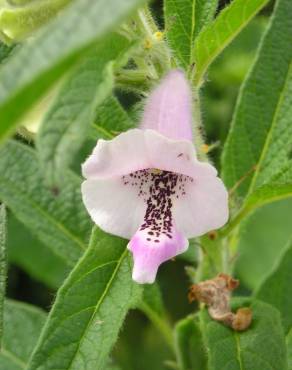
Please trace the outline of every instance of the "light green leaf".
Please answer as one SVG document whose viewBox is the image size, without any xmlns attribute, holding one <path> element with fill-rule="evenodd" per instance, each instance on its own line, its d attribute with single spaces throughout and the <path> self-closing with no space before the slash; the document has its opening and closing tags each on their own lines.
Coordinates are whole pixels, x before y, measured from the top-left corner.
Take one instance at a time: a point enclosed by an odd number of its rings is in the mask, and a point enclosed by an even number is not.
<svg viewBox="0 0 292 370">
<path fill-rule="evenodd" d="M 223 160 L 223 177 L 228 187 L 232 187 L 240 181 L 242 181 L 236 192 L 241 196 L 251 195 L 250 201 L 250 207 L 255 200 L 252 195 L 254 191 L 258 191 L 256 198 L 262 197 L 260 203 L 277 198 L 276 193 L 283 197 L 285 192 L 291 193 L 291 188 L 286 186 L 292 183 L 291 176 L 288 169 L 291 164 L 289 157 L 292 143 L 291 138 L 292 131 L 290 123 L 291 107 L 292 72 L 291 66 L 292 50 L 291 38 L 292 34 L 292 20 L 289 15 L 292 11 L 292 3 L 288 0 L 278 0 L 275 9 L 270 25 L 262 41 L 255 63 L 244 84 L 239 97 L 229 136 L 224 149 Z M 273 186 L 275 185 L 279 187 L 278 192 Z"/>
<path fill-rule="evenodd" d="M 288 366 L 288 370 L 292 370 L 292 328 L 289 332 L 289 333 L 286 338 L 287 348 Z"/>
<path fill-rule="evenodd" d="M 127 15 L 135 10 L 138 5 L 142 4 L 144 0 L 101 0 L 97 1 L 87 0 L 75 0 L 73 4 L 62 11 L 61 15 L 45 26 L 37 36 L 28 42 L 13 55 L 7 64 L 3 65 L 0 74 L 1 83 L 0 90 L 0 115 L 1 119 L 0 132 L 0 140 L 13 131 L 22 115 L 61 77 L 84 53 L 94 43 L 99 40 L 120 23 Z"/>
<path fill-rule="evenodd" d="M 0 348 L 1 346 L 2 335 L 3 327 L 3 309 L 5 293 L 6 285 L 7 272 L 6 253 L 7 236 L 6 233 L 7 231 L 6 212 L 4 204 L 0 205 Z"/>
<path fill-rule="evenodd" d="M 203 30 L 205 26 L 212 22 L 216 12 L 218 5 L 218 0 L 211 0 L 207 1 L 203 0 L 196 0 L 195 9 L 195 37 L 197 37 L 199 33 Z"/>
<path fill-rule="evenodd" d="M 20 41 L 30 35 L 41 26 L 46 23 L 53 17 L 72 0 L 52 0 L 30 1 L 30 3 L 27 1 L 16 2 L 12 2 L 8 0 L 6 1 L 2 1 L 0 8 L 0 38 L 2 41 L 7 43 Z M 15 6 L 20 5 L 22 6 Z"/>
<path fill-rule="evenodd" d="M 75 156 L 87 137 L 90 125 L 93 121 L 96 107 L 109 93 L 113 86 L 113 66 L 108 64 L 113 60 L 123 58 L 131 45 L 129 41 L 123 37 L 118 35 L 112 35 L 92 50 L 82 61 L 72 73 L 61 89 L 57 97 L 46 115 L 43 123 L 37 137 L 37 146 L 39 153 L 43 171 L 49 184 L 59 183 L 62 178 L 64 169 L 68 168 L 74 160 Z"/>
<path fill-rule="evenodd" d="M 261 285 L 255 294 L 255 297 L 272 305 L 277 308 L 280 312 L 282 317 L 283 324 L 286 334 L 292 327 L 292 318 L 291 314 L 292 310 L 292 297 L 291 293 L 292 279 L 292 272 L 291 268 L 292 264 L 292 244 L 290 241 L 287 246 L 283 252 L 281 257 L 277 262 L 273 270 Z M 276 244 L 274 248 L 277 248 Z"/>
<path fill-rule="evenodd" d="M 35 351 L 27 369 L 47 369 L 52 368 L 62 370 L 76 369 L 81 370 L 103 370 L 110 351 L 117 338 L 118 333 L 128 310 L 136 304 L 141 297 L 141 287 L 131 280 L 131 263 L 126 247 L 126 241 L 116 237 L 108 235 L 95 227 L 88 250 L 73 270 L 59 291 L 54 305 Z"/>
<path fill-rule="evenodd" d="M 110 96 L 101 104 L 97 107 L 95 121 L 92 128 L 91 133 L 91 137 L 95 140 L 98 138 L 111 139 L 118 134 L 134 127 L 134 123 L 133 122 L 126 111 L 121 105 L 119 101 L 114 96 Z"/>
<path fill-rule="evenodd" d="M 11 141 L 0 147 L 0 198 L 14 213 L 17 218 L 22 222 L 45 244 L 58 256 L 62 258 L 66 263 L 72 266 L 86 248 L 86 240 L 88 239 L 91 222 L 82 203 L 80 189 L 81 180 L 77 176 L 70 172 L 64 172 L 62 187 L 50 189 L 45 186 L 40 171 L 35 151 L 27 146 L 15 141 Z"/>
<path fill-rule="evenodd" d="M 191 63 L 191 56 L 195 38 L 203 27 L 212 21 L 218 4 L 218 0 L 212 0 L 208 1 L 202 0 L 164 0 L 164 7 L 165 19 L 167 34 L 167 39 L 180 65 L 187 69 L 188 69 Z"/>
<path fill-rule="evenodd" d="M 192 47 L 195 36 L 195 10 L 196 0 L 164 0 L 165 25 L 167 32 L 166 34 L 168 42 L 173 51 L 174 55 L 177 59 L 179 64 L 186 69 L 189 67 Z"/>
<path fill-rule="evenodd" d="M 46 314 L 40 309 L 30 305 L 6 299 L 4 309 L 4 326 L 3 345 L 0 352 L 0 370 L 20 370 L 25 369 L 30 356 L 39 336 L 41 329 L 45 322 Z"/>
<path fill-rule="evenodd" d="M 231 4 L 224 9 L 217 17 L 214 21 L 204 28 L 197 38 L 193 49 L 192 60 L 195 64 L 194 69 L 194 83 L 197 87 L 201 85 L 203 77 L 209 66 L 214 60 L 247 24 L 261 9 L 266 4 L 268 0 L 233 0 Z"/>
<path fill-rule="evenodd" d="M 32 278 L 43 283 L 52 289 L 57 290 L 64 280 L 70 269 L 67 263 L 62 259 L 52 252 L 48 246 L 40 242 L 37 238 L 33 236 L 29 229 L 25 227 L 22 223 L 18 221 L 11 211 L 7 218 L 7 254 L 8 262 L 17 266 L 28 273 Z"/>
<path fill-rule="evenodd" d="M 236 332 L 218 322 L 211 320 L 206 310 L 201 313 L 201 326 L 208 353 L 209 370 L 287 370 L 287 364 L 285 338 L 281 324 L 281 318 L 279 312 L 273 307 L 260 301 L 254 301 L 250 306 L 253 313 L 253 319 L 251 327 L 247 330 L 243 332 Z M 233 309 L 247 305 L 247 300 L 236 300 Z"/>
<path fill-rule="evenodd" d="M 175 340 L 176 356 L 179 370 L 202 370 L 207 369 L 206 365 L 207 359 L 203 345 L 201 332 L 197 321 L 194 316 L 189 316 L 179 321 L 176 325 L 174 334 Z"/>
</svg>

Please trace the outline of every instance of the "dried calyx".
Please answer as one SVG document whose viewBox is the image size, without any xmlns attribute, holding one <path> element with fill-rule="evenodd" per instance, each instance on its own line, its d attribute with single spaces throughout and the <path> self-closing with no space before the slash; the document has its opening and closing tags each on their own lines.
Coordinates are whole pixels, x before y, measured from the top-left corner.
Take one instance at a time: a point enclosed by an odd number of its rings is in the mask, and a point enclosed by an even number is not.
<svg viewBox="0 0 292 370">
<path fill-rule="evenodd" d="M 205 303 L 208 307 L 208 311 L 212 319 L 221 322 L 237 331 L 241 331 L 245 330 L 250 326 L 252 319 L 252 312 L 250 308 L 246 307 L 240 308 L 234 314 L 231 310 L 230 304 L 231 292 L 239 286 L 239 281 L 226 274 L 222 273 L 213 279 L 204 281 L 194 285 L 192 285 L 189 294 L 189 299 L 191 302 L 195 300 Z"/>
</svg>

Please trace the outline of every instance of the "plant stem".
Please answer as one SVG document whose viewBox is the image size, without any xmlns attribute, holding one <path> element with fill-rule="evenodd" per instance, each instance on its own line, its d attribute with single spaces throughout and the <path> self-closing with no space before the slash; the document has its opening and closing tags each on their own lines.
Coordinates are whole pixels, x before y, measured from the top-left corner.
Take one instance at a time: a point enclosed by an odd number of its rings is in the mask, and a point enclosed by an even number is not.
<svg viewBox="0 0 292 370">
<path fill-rule="evenodd" d="M 165 341 L 170 349 L 175 353 L 172 329 L 168 321 L 167 321 L 150 307 L 147 303 L 143 302 L 139 303 L 139 308 L 149 319 L 159 331 L 165 340 Z"/>
<path fill-rule="evenodd" d="M 250 207 L 242 207 L 234 218 L 220 231 L 219 232 L 219 237 L 220 239 L 224 238 L 230 234 L 238 225 L 242 220 L 245 217 L 254 209 Z"/>
</svg>

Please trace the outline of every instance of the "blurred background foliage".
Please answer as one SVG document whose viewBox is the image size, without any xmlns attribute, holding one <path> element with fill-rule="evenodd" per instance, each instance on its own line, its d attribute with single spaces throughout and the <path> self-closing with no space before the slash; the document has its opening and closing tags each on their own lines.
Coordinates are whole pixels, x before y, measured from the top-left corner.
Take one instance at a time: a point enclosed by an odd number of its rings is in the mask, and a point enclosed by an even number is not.
<svg viewBox="0 0 292 370">
<path fill-rule="evenodd" d="M 217 143 L 211 154 L 215 163 L 220 169 L 220 155 L 229 127 L 240 86 L 256 55 L 256 50 L 267 23 L 273 5 L 272 1 L 244 30 L 211 66 L 202 94 L 202 114 L 207 144 Z M 10 213 L 8 228 L 8 246 L 9 262 L 8 297 L 34 304 L 48 310 L 52 303 L 56 290 L 68 272 L 68 268 L 40 242 Z M 239 252 L 237 256 L 235 274 L 241 281 L 240 293 L 248 294 L 250 290 L 256 288 L 273 266 L 274 262 L 280 254 L 291 231 L 291 222 L 292 198 L 264 206 L 251 215 L 245 222 L 241 230 Z M 171 352 L 158 332 L 140 311 L 130 311 L 114 350 L 113 356 L 124 370 L 161 370 L 161 364 L 167 358 L 172 361 Z M 158 276 L 160 285 L 170 321 L 173 322 L 192 312 L 195 307 L 187 302 L 187 294 L 189 283 L 185 268 L 188 264 L 187 260 L 195 260 L 194 248 L 185 258 L 179 258 L 176 263 L 170 262 L 163 265 Z M 162 1 L 153 1 L 151 5 L 158 23 L 163 29 L 162 18 Z M 125 105 L 132 105 L 136 98 L 129 95 L 118 95 Z M 91 148 L 86 145 L 80 153 L 80 163 Z M 229 1 L 220 1 L 221 9 Z M 0 45 L 0 53 L 4 46 Z M 80 166 L 77 162 L 76 169 Z"/>
</svg>

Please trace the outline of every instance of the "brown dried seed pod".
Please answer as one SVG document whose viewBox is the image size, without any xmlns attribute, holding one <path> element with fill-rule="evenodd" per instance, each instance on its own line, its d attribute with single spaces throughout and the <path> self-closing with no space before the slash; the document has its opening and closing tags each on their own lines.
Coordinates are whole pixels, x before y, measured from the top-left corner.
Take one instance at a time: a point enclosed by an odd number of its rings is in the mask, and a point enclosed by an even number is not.
<svg viewBox="0 0 292 370">
<path fill-rule="evenodd" d="M 252 320 L 252 311 L 251 309 L 247 307 L 242 307 L 244 308 L 239 308 L 234 316 L 231 327 L 235 330 L 238 331 L 243 331 L 247 329 L 251 324 Z"/>
<path fill-rule="evenodd" d="M 190 302 L 196 300 L 205 303 L 208 307 L 208 311 L 212 319 L 221 322 L 237 331 L 241 331 L 246 329 L 250 326 L 252 319 L 252 312 L 250 308 L 239 308 L 236 313 L 231 312 L 230 304 L 231 292 L 239 286 L 239 281 L 224 273 L 221 273 L 213 279 L 207 280 L 191 286 L 188 296 Z"/>
</svg>

